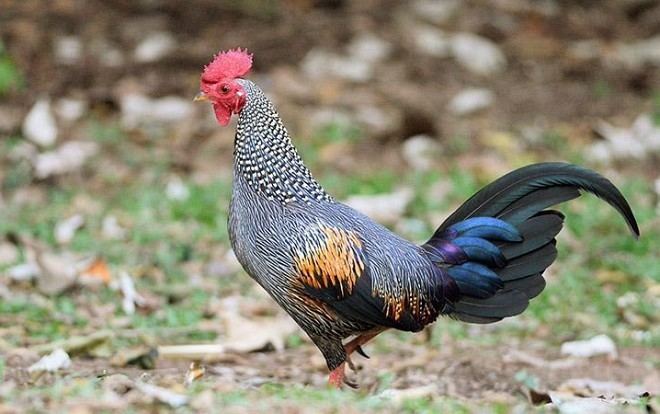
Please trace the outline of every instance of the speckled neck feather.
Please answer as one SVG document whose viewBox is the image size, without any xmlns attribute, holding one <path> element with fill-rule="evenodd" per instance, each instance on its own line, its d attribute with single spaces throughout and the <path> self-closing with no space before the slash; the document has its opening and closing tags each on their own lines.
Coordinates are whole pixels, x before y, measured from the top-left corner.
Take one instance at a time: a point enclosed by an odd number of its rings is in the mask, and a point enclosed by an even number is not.
<svg viewBox="0 0 660 414">
<path fill-rule="evenodd" d="M 235 173 L 240 174 L 254 191 L 272 201 L 278 201 L 285 204 L 300 200 L 309 204 L 312 200 L 333 202 L 333 200 L 315 180 L 297 152 L 272 103 L 256 85 L 247 80 L 239 80 L 246 92 L 247 102 L 239 116 L 235 140 L 234 159 Z"/>
</svg>

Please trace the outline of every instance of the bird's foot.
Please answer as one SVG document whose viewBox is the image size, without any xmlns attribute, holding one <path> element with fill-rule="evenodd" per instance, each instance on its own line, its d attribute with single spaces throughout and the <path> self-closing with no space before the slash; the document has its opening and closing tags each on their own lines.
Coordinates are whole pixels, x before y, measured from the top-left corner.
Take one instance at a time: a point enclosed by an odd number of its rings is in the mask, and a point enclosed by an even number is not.
<svg viewBox="0 0 660 414">
<path fill-rule="evenodd" d="M 358 385 L 354 382 L 346 378 L 345 369 L 346 363 L 343 363 L 329 373 L 328 385 L 334 388 L 340 389 L 344 384 L 352 388 L 358 388 Z"/>
<path fill-rule="evenodd" d="M 358 345 L 355 349 L 356 352 L 362 356 L 367 359 L 370 359 L 370 356 L 367 354 L 366 353 L 360 345 Z"/>
</svg>

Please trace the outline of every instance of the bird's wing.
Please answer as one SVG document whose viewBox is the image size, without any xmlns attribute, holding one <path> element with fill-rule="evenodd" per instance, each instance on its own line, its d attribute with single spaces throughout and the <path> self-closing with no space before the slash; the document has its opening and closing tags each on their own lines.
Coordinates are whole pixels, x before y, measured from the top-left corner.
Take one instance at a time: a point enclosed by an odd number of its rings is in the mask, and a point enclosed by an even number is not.
<svg viewBox="0 0 660 414">
<path fill-rule="evenodd" d="M 370 324 L 412 331 L 417 331 L 437 317 L 438 312 L 430 298 L 433 294 L 428 283 L 414 283 L 414 269 L 403 269 L 395 274 L 394 267 L 389 263 L 383 264 L 386 259 L 380 256 L 376 258 L 369 256 L 364 241 L 356 231 L 321 223 L 312 224 L 296 239 L 292 252 L 296 282 L 303 287 L 304 293 L 329 305 L 341 315 Z M 429 265 L 427 271 L 432 272 L 432 268 L 439 269 Z"/>
<path fill-rule="evenodd" d="M 340 300 L 352 294 L 358 280 L 365 272 L 366 258 L 363 249 L 363 244 L 357 233 L 353 231 L 318 223 L 308 227 L 293 248 L 293 257 L 297 280 L 309 290 L 323 291 L 325 296 Z"/>
</svg>

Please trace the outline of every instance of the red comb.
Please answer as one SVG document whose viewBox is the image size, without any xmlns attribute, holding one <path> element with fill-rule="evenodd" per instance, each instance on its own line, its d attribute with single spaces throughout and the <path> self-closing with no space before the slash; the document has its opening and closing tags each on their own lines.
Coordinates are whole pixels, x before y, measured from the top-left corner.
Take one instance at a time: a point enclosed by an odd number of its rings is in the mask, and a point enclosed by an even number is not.
<svg viewBox="0 0 660 414">
<path fill-rule="evenodd" d="M 225 78 L 234 78 L 243 76 L 248 73 L 252 65 L 252 54 L 248 53 L 247 49 L 242 50 L 239 48 L 218 53 L 211 62 L 205 68 L 202 74 L 202 82 L 215 82 Z"/>
</svg>

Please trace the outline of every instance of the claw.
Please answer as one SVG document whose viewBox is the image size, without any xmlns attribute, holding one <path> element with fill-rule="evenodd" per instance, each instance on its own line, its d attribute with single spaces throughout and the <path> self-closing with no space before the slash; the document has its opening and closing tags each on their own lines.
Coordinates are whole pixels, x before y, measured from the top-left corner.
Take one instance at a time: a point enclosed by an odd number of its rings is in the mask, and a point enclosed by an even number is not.
<svg viewBox="0 0 660 414">
<path fill-rule="evenodd" d="M 369 355 L 367 354 L 366 353 L 360 345 L 358 345 L 355 350 L 356 352 L 362 356 L 367 359 L 370 359 Z"/>
<path fill-rule="evenodd" d="M 344 378 L 344 384 L 353 389 L 357 389 L 359 388 L 359 384 L 357 384 L 357 382 L 352 381 L 346 378 Z"/>
</svg>

